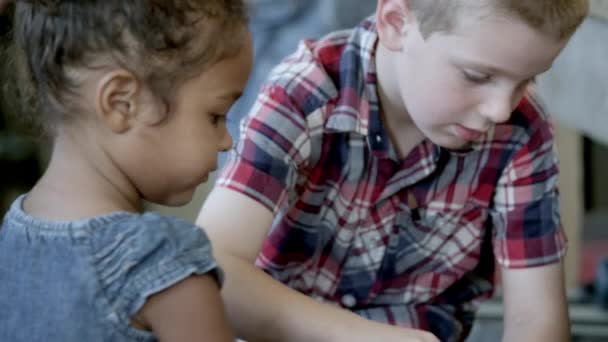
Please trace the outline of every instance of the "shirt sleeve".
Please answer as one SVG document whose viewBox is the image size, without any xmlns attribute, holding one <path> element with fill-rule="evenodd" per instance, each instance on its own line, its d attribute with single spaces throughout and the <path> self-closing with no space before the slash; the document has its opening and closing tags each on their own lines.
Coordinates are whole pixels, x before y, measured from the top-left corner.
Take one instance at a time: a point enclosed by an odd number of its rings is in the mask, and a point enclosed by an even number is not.
<svg viewBox="0 0 608 342">
<path fill-rule="evenodd" d="M 245 118 L 241 126 L 241 133 L 237 147 L 233 150 L 217 181 L 216 186 L 229 188 L 244 194 L 263 204 L 275 214 L 287 205 L 289 194 L 294 189 L 300 170 L 307 164 L 311 151 L 311 146 L 308 123 L 305 115 L 301 114 L 300 106 L 293 97 L 283 87 L 276 85 L 270 85 L 265 87 L 253 107 L 250 115 Z"/>
<path fill-rule="evenodd" d="M 213 257 L 210 242 L 202 229 L 186 221 L 153 213 L 148 213 L 104 228 L 103 238 L 96 242 L 93 248 L 93 265 L 96 269 L 103 294 L 117 317 L 119 323 L 128 323 L 131 317 L 140 310 L 148 297 L 170 287 L 189 276 L 210 274 L 215 278 L 220 286 L 223 280 L 223 274 Z"/>
<path fill-rule="evenodd" d="M 490 211 L 494 227 L 493 235 L 494 253 L 499 264 L 508 268 L 522 268 L 546 265 L 560 261 L 565 254 L 567 245 L 566 237 L 561 224 L 558 186 L 558 161 L 554 141 L 553 127 L 548 119 L 544 115 L 539 105 L 531 98 L 524 104 L 528 111 L 533 111 L 538 119 L 534 120 L 527 140 L 516 152 L 503 171 L 496 188 L 494 199 L 494 208 Z"/>
<path fill-rule="evenodd" d="M 218 178 L 215 186 L 224 187 L 244 194 L 264 205 L 275 214 L 284 211 L 295 197 L 297 184 L 307 178 L 307 173 L 320 155 L 325 129 L 325 121 L 332 107 L 327 105 L 338 97 L 338 90 L 326 66 L 340 61 L 341 51 L 332 41 L 314 42 L 305 40 L 300 43 L 297 50 L 273 69 L 249 113 L 241 122 L 239 139 L 236 147 L 231 153 Z"/>
</svg>

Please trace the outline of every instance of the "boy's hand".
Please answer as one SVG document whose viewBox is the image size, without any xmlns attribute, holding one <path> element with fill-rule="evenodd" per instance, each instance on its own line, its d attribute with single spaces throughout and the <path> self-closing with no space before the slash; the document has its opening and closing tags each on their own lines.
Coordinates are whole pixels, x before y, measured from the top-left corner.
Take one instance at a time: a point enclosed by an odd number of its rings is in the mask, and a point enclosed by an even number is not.
<svg viewBox="0 0 608 342">
<path fill-rule="evenodd" d="M 367 320 L 365 320 L 365 323 L 358 324 L 356 328 L 348 329 L 335 339 L 336 342 L 365 342 L 372 341 L 395 342 L 441 342 L 438 338 L 431 333 L 426 331 L 389 325 Z"/>
<path fill-rule="evenodd" d="M 345 341 L 356 342 L 380 341 L 387 342 L 441 342 L 438 338 L 431 333 L 426 331 L 390 326 L 385 326 L 383 331 L 369 334 L 365 336 L 360 335 L 355 338 L 346 339 Z"/>
</svg>

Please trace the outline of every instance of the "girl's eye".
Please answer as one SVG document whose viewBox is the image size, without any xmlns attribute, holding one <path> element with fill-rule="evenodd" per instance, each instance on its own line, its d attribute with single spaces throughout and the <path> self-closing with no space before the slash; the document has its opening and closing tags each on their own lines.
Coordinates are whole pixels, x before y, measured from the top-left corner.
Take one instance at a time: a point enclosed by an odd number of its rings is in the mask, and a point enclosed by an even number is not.
<svg viewBox="0 0 608 342">
<path fill-rule="evenodd" d="M 220 124 L 221 123 L 226 121 L 226 115 L 215 114 L 211 114 L 211 121 L 212 125 L 216 126 Z"/>
<path fill-rule="evenodd" d="M 491 78 L 491 76 L 487 74 L 480 73 L 467 70 L 462 70 L 463 75 L 465 80 L 471 83 L 478 84 L 480 84 L 488 82 Z"/>
</svg>

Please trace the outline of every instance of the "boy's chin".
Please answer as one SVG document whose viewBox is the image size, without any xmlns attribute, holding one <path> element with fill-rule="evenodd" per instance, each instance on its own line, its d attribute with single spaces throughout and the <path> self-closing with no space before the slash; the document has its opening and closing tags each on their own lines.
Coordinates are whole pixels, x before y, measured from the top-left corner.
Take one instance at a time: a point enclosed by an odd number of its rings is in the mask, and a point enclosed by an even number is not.
<svg viewBox="0 0 608 342">
<path fill-rule="evenodd" d="M 471 144 L 467 144 L 467 145 L 459 147 L 460 148 L 455 148 L 447 149 L 451 152 L 457 154 L 462 154 L 470 152 L 473 150 Z"/>
<path fill-rule="evenodd" d="M 466 152 L 470 150 L 473 143 L 465 140 L 453 137 L 449 137 L 436 141 L 432 141 L 437 145 L 445 149 L 456 152 Z"/>
</svg>

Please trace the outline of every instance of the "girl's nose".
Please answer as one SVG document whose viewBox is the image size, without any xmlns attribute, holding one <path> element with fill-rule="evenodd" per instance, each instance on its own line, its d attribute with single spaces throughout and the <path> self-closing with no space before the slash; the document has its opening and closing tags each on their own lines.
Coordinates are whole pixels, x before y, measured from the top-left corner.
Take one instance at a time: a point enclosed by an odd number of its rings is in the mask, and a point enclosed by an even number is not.
<svg viewBox="0 0 608 342">
<path fill-rule="evenodd" d="M 223 136 L 218 147 L 220 151 L 220 152 L 224 152 L 229 151 L 232 147 L 234 142 L 230 134 L 226 128 L 224 132 Z"/>
</svg>

